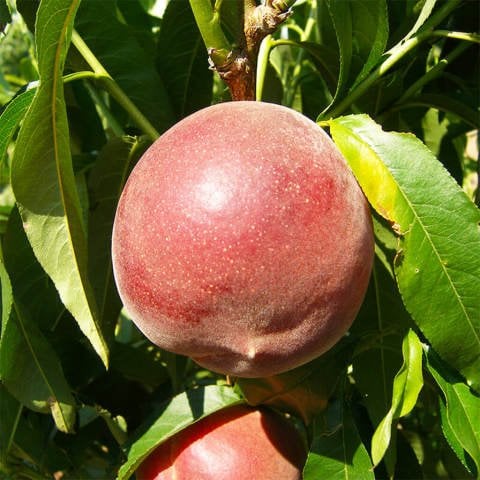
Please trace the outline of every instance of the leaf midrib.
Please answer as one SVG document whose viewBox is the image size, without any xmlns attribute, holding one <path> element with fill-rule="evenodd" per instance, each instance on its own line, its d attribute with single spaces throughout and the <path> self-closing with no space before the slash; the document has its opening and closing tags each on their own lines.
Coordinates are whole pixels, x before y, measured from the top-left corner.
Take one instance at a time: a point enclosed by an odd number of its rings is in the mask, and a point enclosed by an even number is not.
<svg viewBox="0 0 480 480">
<path fill-rule="evenodd" d="M 431 249 L 434 253 L 444 275 L 447 279 L 456 299 L 465 318 L 476 339 L 480 348 L 480 338 L 479 334 L 476 330 L 464 305 L 457 289 L 443 261 L 442 263 L 440 254 L 435 245 L 431 236 L 413 207 L 413 205 L 410 201 L 398 182 L 396 181 L 399 192 L 413 214 L 414 220 L 410 226 L 411 229 L 416 221 L 418 223 L 431 247 Z M 392 177 L 396 180 L 395 176 L 392 173 Z"/>
<path fill-rule="evenodd" d="M 27 333 L 23 320 L 21 313 L 19 310 L 17 303 L 13 300 L 13 308 L 24 339 L 31 354 L 35 364 L 50 394 L 52 400 L 59 405 L 59 411 L 61 412 L 63 424 L 65 431 L 69 430 L 67 426 L 68 424 L 61 404 L 58 399 L 54 389 L 51 384 L 41 365 L 41 363 L 31 342 Z M 48 399 L 47 403 L 50 403 L 50 399 Z"/>
<path fill-rule="evenodd" d="M 468 325 L 473 332 L 478 344 L 480 345 L 480 339 L 479 335 L 476 331 L 472 322 L 462 302 L 459 294 L 451 277 L 442 261 L 439 253 L 425 227 L 405 192 L 401 187 L 396 177 L 384 162 L 383 163 L 382 157 L 375 147 L 375 143 L 370 144 L 365 142 L 362 137 L 357 134 L 353 129 L 349 128 L 349 130 L 354 137 L 362 144 L 372 151 L 394 180 L 397 188 L 413 216 L 414 221 L 409 226 L 410 230 L 416 221 L 423 232 L 435 255 L 443 273 L 446 278 L 463 313 Z M 405 134 L 398 133 L 397 135 L 405 139 Z"/>
<path fill-rule="evenodd" d="M 62 54 L 62 50 L 66 37 L 68 26 L 71 22 L 80 0 L 73 0 L 66 15 L 56 47 L 54 59 L 54 67 L 52 83 L 51 114 L 52 130 L 53 148 L 58 182 L 61 201 L 65 215 L 65 222 L 67 229 L 69 242 L 68 243 L 69 249 L 72 254 L 72 257 L 81 280 L 81 288 L 86 302 L 89 307 L 89 315 L 94 324 L 97 337 L 101 344 L 104 351 L 101 356 L 103 357 L 106 351 L 106 347 L 102 334 L 101 336 L 98 320 L 91 310 L 91 300 L 85 289 L 84 280 L 77 253 L 73 245 L 73 239 L 71 221 L 65 197 L 65 192 L 59 152 L 58 135 L 56 127 L 57 123 L 57 110 L 56 101 L 60 82 L 56 76 L 60 69 L 60 65 Z"/>
</svg>

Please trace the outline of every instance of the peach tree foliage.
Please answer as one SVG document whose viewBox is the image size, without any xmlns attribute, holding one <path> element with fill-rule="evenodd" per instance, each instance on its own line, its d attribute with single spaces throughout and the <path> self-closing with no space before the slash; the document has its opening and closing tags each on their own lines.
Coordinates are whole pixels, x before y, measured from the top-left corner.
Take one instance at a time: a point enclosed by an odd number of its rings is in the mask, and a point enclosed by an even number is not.
<svg viewBox="0 0 480 480">
<path fill-rule="evenodd" d="M 273 27 L 258 35 L 253 24 L 252 2 L 185 0 L 166 2 L 150 0 L 16 0 L 0 0 L 0 226 L 1 238 L 0 273 L 2 308 L 0 351 L 0 470 L 2 478 L 129 478 L 155 447 L 199 418 L 236 403 L 261 405 L 289 414 L 309 449 L 303 478 L 477 478 L 480 467 L 480 209 L 478 143 L 474 134 L 479 124 L 479 9 L 474 1 L 303 0 L 266 3 L 273 10 Z M 348 335 L 324 355 L 296 369 L 275 376 L 255 379 L 226 378 L 150 344 L 125 315 L 113 281 L 110 248 L 112 223 L 120 192 L 137 159 L 161 133 L 189 114 L 211 104 L 229 100 L 232 94 L 285 105 L 304 114 L 326 129 L 349 164 L 370 205 L 376 238 L 374 266 L 364 303 Z M 224 66 L 233 58 L 238 71 L 228 78 Z M 256 75 L 248 77 L 241 67 L 247 64 Z"/>
</svg>

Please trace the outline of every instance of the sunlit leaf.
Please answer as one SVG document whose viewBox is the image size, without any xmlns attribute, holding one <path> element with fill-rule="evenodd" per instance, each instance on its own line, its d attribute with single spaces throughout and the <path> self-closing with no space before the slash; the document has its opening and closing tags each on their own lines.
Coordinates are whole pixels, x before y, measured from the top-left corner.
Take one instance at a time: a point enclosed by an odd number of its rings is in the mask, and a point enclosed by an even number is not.
<svg viewBox="0 0 480 480">
<path fill-rule="evenodd" d="M 38 13 L 37 24 L 49 28 L 37 28 L 36 35 L 40 81 L 39 87 L 18 136 L 11 176 L 12 185 L 28 238 L 39 261 L 54 282 L 65 305 L 70 311 L 104 363 L 108 364 L 108 349 L 103 336 L 94 295 L 87 277 L 87 242 L 81 207 L 72 167 L 68 128 L 63 88 L 62 72 L 76 10 L 80 0 L 54 0 L 41 3 Z"/>
<path fill-rule="evenodd" d="M 423 353 L 422 346 L 418 338 L 414 332 L 410 330 L 404 339 L 402 347 L 404 361 L 401 368 L 395 377 L 393 384 L 393 389 L 391 407 L 387 414 L 377 427 L 372 438 L 372 458 L 374 465 L 378 465 L 385 454 L 391 440 L 393 424 L 394 420 L 406 415 L 414 408 L 420 391 L 423 386 L 422 365 L 422 357 Z"/>
<path fill-rule="evenodd" d="M 437 0 L 424 0 L 422 7 L 414 25 L 408 33 L 403 39 L 406 40 L 413 36 L 423 25 L 430 16 L 432 12 Z"/>
<path fill-rule="evenodd" d="M 425 336 L 442 358 L 459 370 L 473 384 L 480 384 L 480 314 L 478 299 L 480 288 L 480 212 L 426 147 L 412 135 L 384 131 L 366 115 L 353 115 L 330 121 L 331 134 L 350 165 L 370 203 L 378 212 L 392 223 L 393 228 L 400 236 L 400 245 L 397 255 L 395 269 L 398 284 L 405 306 Z"/>
</svg>

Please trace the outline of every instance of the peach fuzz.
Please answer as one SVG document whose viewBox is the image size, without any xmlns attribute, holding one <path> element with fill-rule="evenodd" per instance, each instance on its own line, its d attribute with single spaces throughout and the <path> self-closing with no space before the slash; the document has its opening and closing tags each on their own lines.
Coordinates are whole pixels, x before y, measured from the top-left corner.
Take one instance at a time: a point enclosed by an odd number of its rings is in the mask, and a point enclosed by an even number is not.
<svg viewBox="0 0 480 480">
<path fill-rule="evenodd" d="M 132 319 L 150 340 L 164 349 L 189 356 L 199 364 L 214 371 L 235 376 L 254 377 L 269 376 L 304 364 L 331 348 L 348 330 L 360 307 L 369 281 L 374 249 L 371 219 L 366 200 L 347 164 L 328 135 L 315 123 L 293 110 L 274 104 L 241 101 L 219 104 L 203 109 L 184 119 L 167 131 L 147 150 L 130 175 L 120 199 L 114 225 L 112 247 L 114 273 L 120 295 Z"/>
</svg>

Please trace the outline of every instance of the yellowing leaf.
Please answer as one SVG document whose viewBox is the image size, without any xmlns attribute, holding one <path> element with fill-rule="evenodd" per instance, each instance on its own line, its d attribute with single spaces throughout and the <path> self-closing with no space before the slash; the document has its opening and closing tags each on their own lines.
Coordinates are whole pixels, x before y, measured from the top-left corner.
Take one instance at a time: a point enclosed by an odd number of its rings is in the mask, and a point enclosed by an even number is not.
<svg viewBox="0 0 480 480">
<path fill-rule="evenodd" d="M 392 227 L 401 237 L 394 271 L 405 306 L 428 340 L 443 359 L 460 371 L 473 385 L 480 385 L 480 212 L 430 151 L 413 135 L 385 131 L 366 115 L 352 115 L 329 121 L 331 132 L 335 142 L 347 160 L 373 208 L 392 223 Z M 435 302 L 431 300 L 435 292 Z"/>
</svg>

